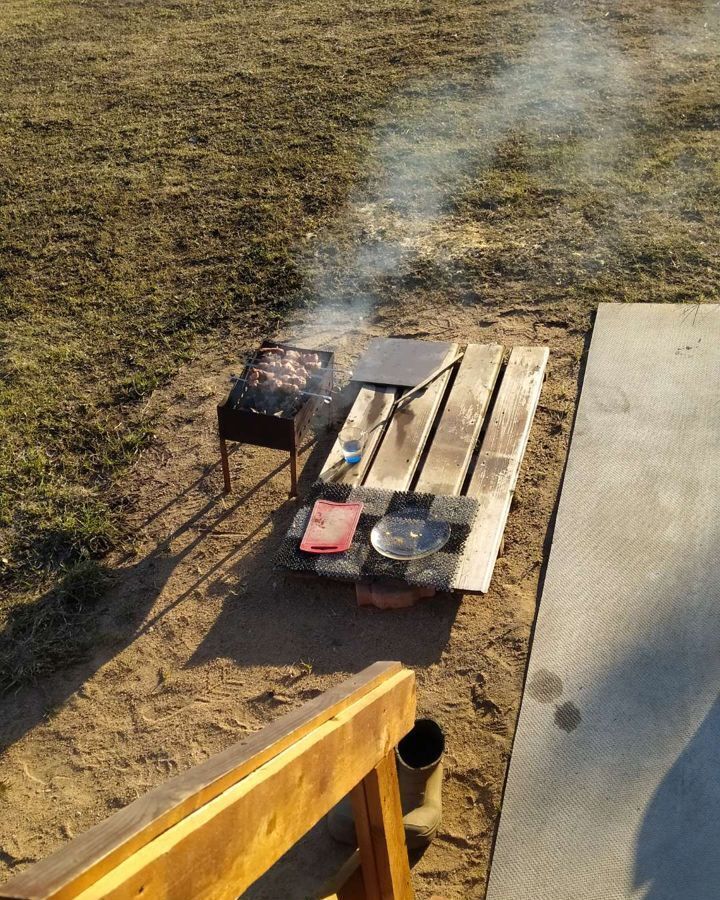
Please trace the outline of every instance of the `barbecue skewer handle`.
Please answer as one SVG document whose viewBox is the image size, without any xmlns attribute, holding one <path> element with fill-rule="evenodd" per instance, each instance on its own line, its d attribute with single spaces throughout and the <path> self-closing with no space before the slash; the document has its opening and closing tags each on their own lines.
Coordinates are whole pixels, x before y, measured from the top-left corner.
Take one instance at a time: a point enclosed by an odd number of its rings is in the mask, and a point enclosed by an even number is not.
<svg viewBox="0 0 720 900">
<path fill-rule="evenodd" d="M 323 400 L 323 402 L 327 404 L 331 403 L 332 399 L 330 395 L 311 392 L 303 390 L 298 390 L 297 393 L 307 396 L 317 397 Z M 236 375 L 231 375 L 229 379 L 232 383 L 236 383 L 240 382 L 247 383 L 247 379 L 242 378 Z"/>
<path fill-rule="evenodd" d="M 444 364 L 433 372 L 417 385 L 395 400 L 386 416 L 365 430 L 365 434 L 367 435 L 387 423 L 394 413 L 402 406 L 414 398 L 417 394 L 423 390 L 438 377 L 457 363 L 464 357 L 464 351 L 457 354 L 451 361 Z"/>
</svg>

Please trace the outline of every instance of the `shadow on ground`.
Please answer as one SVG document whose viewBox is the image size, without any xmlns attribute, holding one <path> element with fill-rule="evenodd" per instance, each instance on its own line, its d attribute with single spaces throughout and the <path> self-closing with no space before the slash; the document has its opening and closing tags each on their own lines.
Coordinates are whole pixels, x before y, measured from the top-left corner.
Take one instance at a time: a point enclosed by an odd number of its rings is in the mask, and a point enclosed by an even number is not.
<svg viewBox="0 0 720 900">
<path fill-rule="evenodd" d="M 211 537 L 242 525 L 242 510 L 251 506 L 268 482 L 289 469 L 286 458 L 243 493 L 226 497 L 212 488 L 218 480 L 219 464 L 204 467 L 200 476 L 147 516 L 138 528 L 146 528 L 184 505 L 194 491 L 203 501 L 140 561 L 113 570 L 115 585 L 97 607 L 84 610 L 86 628 L 95 636 L 95 651 L 91 660 L 67 667 L 42 678 L 35 686 L 21 688 L 10 700 L 23 714 L 9 717 L 0 726 L 0 744 L 7 748 L 64 705 L 97 671 L 189 601 L 196 602 L 198 595 L 222 601 L 220 614 L 187 663 L 188 667 L 200 666 L 217 658 L 227 658 L 244 667 L 305 665 L 317 674 L 357 671 L 379 659 L 399 659 L 410 666 L 425 666 L 439 659 L 448 640 L 460 602 L 444 594 L 409 610 L 386 611 L 357 607 L 353 585 L 293 576 L 272 568 L 272 560 L 298 505 L 289 498 L 261 519 L 254 515 L 252 529 L 234 539 L 235 531 L 228 531 L 230 546 L 224 553 L 212 547 L 210 566 L 184 582 L 181 591 L 164 605 L 158 603 L 168 583 L 181 567 L 192 572 L 189 562 Z M 317 477 L 333 438 L 324 434 L 314 442 L 300 478 L 301 496 Z"/>
<path fill-rule="evenodd" d="M 645 900 L 676 900 L 682 896 L 696 900 L 715 900 L 720 882 L 720 855 L 717 851 L 718 825 L 720 818 L 720 784 L 716 776 L 720 768 L 720 698 L 718 698 L 694 735 L 662 780 L 646 810 L 638 837 L 635 857 L 634 882 L 635 888 L 646 887 Z"/>
<path fill-rule="evenodd" d="M 449 595 L 440 595 L 409 609 L 388 611 L 356 606 L 354 585 L 295 575 L 274 568 L 268 581 L 268 565 L 274 558 L 296 510 L 295 502 L 287 502 L 260 525 L 257 532 L 271 524 L 272 532 L 262 540 L 233 547 L 216 565 L 215 571 L 223 570 L 216 580 L 206 584 L 207 592 L 224 598 L 221 614 L 190 660 L 189 665 L 199 665 L 215 657 L 227 657 L 242 666 L 291 665 L 306 660 L 317 674 L 359 670 L 380 659 L 398 659 L 411 666 L 425 666 L 438 661 L 447 642 L 459 607 L 459 600 Z M 319 472 L 329 448 L 320 443 L 305 467 L 300 486 L 301 493 L 308 488 Z M 325 641 L 318 640 L 319 632 L 328 635 Z"/>
</svg>

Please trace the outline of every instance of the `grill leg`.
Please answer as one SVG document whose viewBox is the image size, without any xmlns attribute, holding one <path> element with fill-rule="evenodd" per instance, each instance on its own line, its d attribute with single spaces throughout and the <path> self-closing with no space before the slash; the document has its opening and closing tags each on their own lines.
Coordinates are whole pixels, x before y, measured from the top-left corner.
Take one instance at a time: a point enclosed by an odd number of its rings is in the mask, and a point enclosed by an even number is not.
<svg viewBox="0 0 720 900">
<path fill-rule="evenodd" d="M 297 497 L 297 448 L 293 447 L 290 452 L 290 468 L 291 484 L 290 497 Z"/>
<path fill-rule="evenodd" d="M 229 493 L 231 490 L 231 480 L 228 456 L 227 444 L 224 438 L 220 437 L 219 441 L 220 443 L 221 459 L 224 482 L 224 487 L 225 493 Z"/>
</svg>

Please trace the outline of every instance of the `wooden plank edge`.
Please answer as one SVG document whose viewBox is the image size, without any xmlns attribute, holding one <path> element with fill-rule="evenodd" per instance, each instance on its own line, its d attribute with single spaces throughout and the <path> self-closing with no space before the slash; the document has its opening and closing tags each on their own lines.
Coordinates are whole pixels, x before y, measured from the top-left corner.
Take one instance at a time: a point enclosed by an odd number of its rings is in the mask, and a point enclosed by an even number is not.
<svg viewBox="0 0 720 900">
<path fill-rule="evenodd" d="M 541 351 L 535 376 L 538 382 L 527 423 L 521 444 L 521 450 L 516 471 L 509 487 L 508 494 L 502 516 L 502 527 L 498 531 L 491 553 L 493 564 L 477 588 L 471 584 L 463 583 L 464 573 L 464 556 L 459 573 L 453 583 L 453 591 L 465 593 L 478 593 L 485 594 L 489 589 L 497 559 L 503 539 L 506 524 L 520 471 L 529 440 L 530 434 L 542 391 L 545 371 L 549 357 L 549 349 L 545 347 L 531 348 Z M 516 349 L 529 349 L 519 347 Z"/>
<path fill-rule="evenodd" d="M 459 495 L 466 480 L 467 475 L 479 437 L 486 420 L 498 383 L 505 347 L 501 344 L 493 343 L 488 345 L 471 344 L 466 347 L 465 356 L 461 362 L 455 375 L 455 380 L 446 392 L 444 401 L 436 415 L 436 432 L 429 436 L 426 446 L 425 456 L 418 467 L 417 483 L 414 489 L 421 492 L 438 493 L 431 485 L 423 486 L 422 482 L 424 477 L 425 467 L 432 452 L 436 433 L 442 426 L 442 419 L 447 405 L 450 401 L 457 381 L 461 375 L 463 365 L 467 359 L 468 351 L 473 347 L 485 348 L 490 352 L 494 352 L 496 359 L 490 361 L 491 365 L 488 382 L 482 386 L 487 392 L 487 397 L 477 417 L 474 429 L 470 437 L 464 461 L 457 473 L 455 488 L 447 493 L 454 495 Z"/>
<path fill-rule="evenodd" d="M 359 463 L 351 465 L 344 461 L 338 437 L 334 443 L 319 475 L 318 480 L 334 483 L 342 483 L 346 475 L 358 472 L 357 487 L 362 483 L 371 465 L 388 424 L 388 420 L 373 432 L 363 451 L 363 456 Z M 355 412 L 355 407 L 361 399 L 364 390 L 372 391 L 379 395 L 388 395 L 379 414 L 379 418 L 383 419 L 397 398 L 397 389 L 392 386 L 361 383 L 358 392 L 355 402 L 349 411 L 343 423 L 341 430 L 352 417 Z M 372 427 L 373 422 L 367 424 Z M 364 407 L 364 398 L 362 403 Z"/>
<path fill-rule="evenodd" d="M 154 789 L 62 847 L 49 857 L 36 863 L 0 887 L 0 897 L 15 900 L 35 900 L 72 897 L 178 822 L 225 791 L 243 777 L 281 752 L 401 671 L 400 662 L 377 662 L 295 710 L 288 713 L 242 742 L 234 745 Z"/>
</svg>

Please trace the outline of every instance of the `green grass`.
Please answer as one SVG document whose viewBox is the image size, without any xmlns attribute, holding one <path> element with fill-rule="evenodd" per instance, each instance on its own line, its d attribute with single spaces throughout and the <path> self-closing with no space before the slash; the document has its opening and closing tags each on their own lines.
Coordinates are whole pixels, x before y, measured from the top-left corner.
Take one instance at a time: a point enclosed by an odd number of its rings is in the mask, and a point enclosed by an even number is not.
<svg viewBox="0 0 720 900">
<path fill-rule="evenodd" d="M 702 4 L 628 3 L 628 15 L 607 17 L 597 4 L 574 3 L 572 13 L 583 20 L 635 67 L 634 82 L 622 92 L 622 108 L 591 79 L 579 79 L 584 107 L 558 120 L 533 95 L 535 75 L 510 98 L 491 94 L 517 68 L 552 55 L 532 43 L 566 6 L 494 0 L 372 0 L 368 2 L 192 0 L 6 0 L 0 9 L 0 544 L 0 622 L 37 650 L 56 624 L 66 638 L 96 600 L 100 585 L 93 562 L 124 537 L 122 475 L 152 437 L 153 422 L 143 415 L 146 398 L 228 321 L 241 322 L 248 339 L 272 332 L 291 306 L 317 303 L 308 273 L 319 268 L 340 295 L 369 288 L 347 271 L 361 235 L 352 199 L 372 194 L 388 169 L 403 173 L 409 160 L 437 181 L 442 198 L 435 225 L 447 238 L 440 253 L 430 242 L 371 283 L 378 304 L 409 301 L 420 291 L 449 303 L 477 303 L 479 317 L 529 308 L 534 316 L 585 330 L 598 300 L 692 302 L 717 299 L 720 193 L 718 59 L 711 32 L 695 32 Z M 513 103 L 513 122 L 488 149 L 488 135 Z M 12 683 L 40 674 L 32 663 L 3 670 Z M 675 36 L 660 65 L 653 41 Z M 44 624 L 32 635 L 27 629 L 35 612 Z M 470 232 L 487 239 L 462 244 Z M 78 586 L 86 576 L 88 604 Z M 45 612 L 55 602 L 60 619 Z"/>
<path fill-rule="evenodd" d="M 0 10 L 0 361 L 0 623 L 18 607 L 58 596 L 66 572 L 100 557 L 123 537 L 121 476 L 151 438 L 153 423 L 142 416 L 144 400 L 227 319 L 243 322 L 247 336 L 270 333 L 290 305 L 305 302 L 308 291 L 297 266 L 308 235 L 332 219 L 363 176 L 362 161 L 379 107 L 405 78 L 443 65 L 442 49 L 465 13 L 462 3 L 449 3 L 436 21 L 407 3 L 378 0 L 373 4 L 316 2 L 282 4 L 181 0 L 165 5 L 142 0 L 8 0 Z M 473 42 L 469 32 L 456 50 L 465 53 Z"/>
<path fill-rule="evenodd" d="M 138 404 L 169 377 L 194 348 L 196 339 L 230 318 L 247 322 L 251 331 L 269 331 L 302 288 L 294 257 L 297 244 L 322 215 L 340 204 L 355 176 L 354 164 L 363 136 L 343 127 L 348 120 L 361 124 L 386 87 L 377 76 L 354 85 L 317 77 L 331 44 L 321 29 L 309 49 L 303 32 L 314 25 L 313 7 L 271 13 L 272 27 L 261 4 L 244 12 L 236 3 L 89 3 L 31 0 L 5 5 L 0 13 L 2 206 L 0 214 L 0 319 L 2 326 L 0 405 L 0 516 L 3 606 L 44 587 L 63 566 L 103 554 L 122 534 L 122 522 L 108 499 L 108 490 L 151 436 L 152 424 L 138 415 Z M 286 91 L 287 68 L 293 69 L 294 97 Z"/>
</svg>

